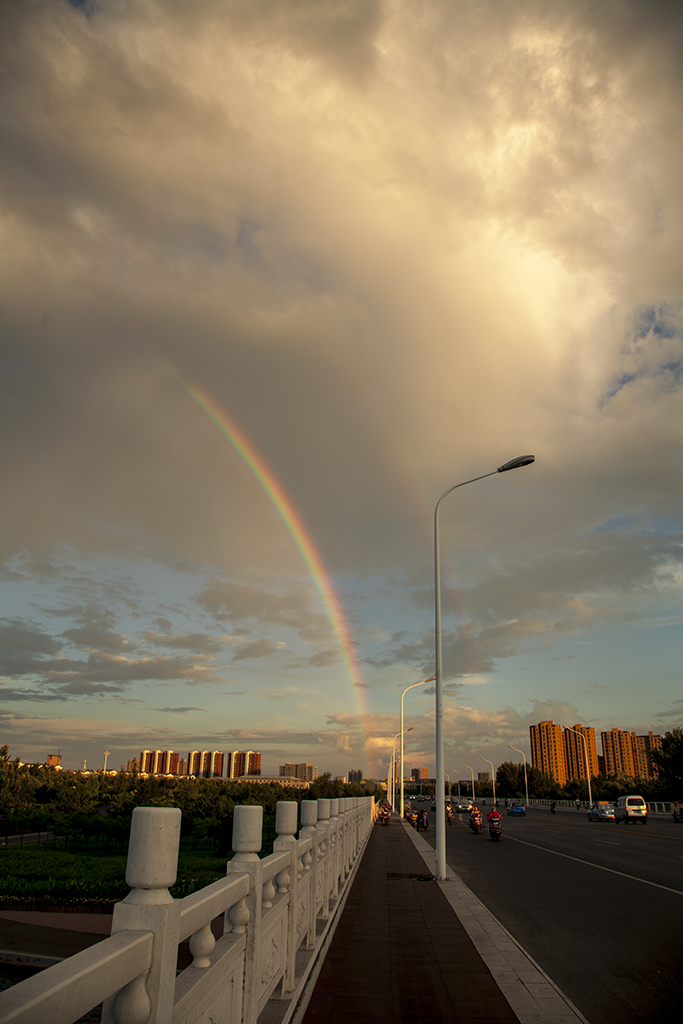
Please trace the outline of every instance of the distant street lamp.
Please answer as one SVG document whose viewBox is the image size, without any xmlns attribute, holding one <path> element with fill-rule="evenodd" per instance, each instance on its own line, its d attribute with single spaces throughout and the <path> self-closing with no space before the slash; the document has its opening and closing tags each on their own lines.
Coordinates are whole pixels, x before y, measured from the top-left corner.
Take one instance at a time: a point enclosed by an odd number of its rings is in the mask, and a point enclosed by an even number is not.
<svg viewBox="0 0 683 1024">
<path fill-rule="evenodd" d="M 475 794 L 474 773 L 474 769 L 470 766 L 464 763 L 463 763 L 465 767 L 470 769 L 471 773 L 472 798 L 472 803 L 475 804 Z"/>
<path fill-rule="evenodd" d="M 395 735 L 394 740 L 392 754 L 392 761 L 393 763 L 391 773 L 391 803 L 392 809 L 394 809 L 395 797 L 395 782 L 394 777 L 396 769 L 395 767 L 396 741 L 400 735 L 402 741 L 403 731 L 400 731 Z M 404 732 L 413 731 L 415 727 L 411 727 Z"/>
<path fill-rule="evenodd" d="M 481 757 L 479 758 L 483 760 L 491 765 L 491 769 L 493 790 L 493 802 L 495 808 L 496 802 L 495 779 L 495 774 L 493 762 L 486 758 Z"/>
<path fill-rule="evenodd" d="M 510 749 L 512 749 L 522 754 L 524 761 L 524 774 L 525 780 L 526 802 L 527 810 L 529 805 L 528 783 L 527 776 L 526 757 L 524 751 L 509 744 Z"/>
<path fill-rule="evenodd" d="M 586 738 L 580 731 L 567 727 L 568 730 L 578 735 L 582 739 L 584 747 L 585 764 L 588 788 L 589 806 L 592 806 L 592 794 L 590 778 L 590 772 L 587 741 Z"/>
<path fill-rule="evenodd" d="M 403 703 L 405 695 L 410 689 L 423 685 L 428 682 L 434 681 L 435 675 L 428 679 L 409 686 L 404 690 L 401 697 L 400 712 L 401 741 L 400 746 L 400 770 L 401 774 L 400 791 L 400 810 L 401 820 L 404 816 L 404 764 L 403 727 Z"/>
<path fill-rule="evenodd" d="M 454 490 L 473 482 L 501 473 L 532 464 L 536 456 L 528 455 L 515 458 L 504 464 L 494 471 L 452 486 L 443 493 L 436 504 L 434 516 L 435 622 L 435 657 L 436 679 L 435 693 L 436 797 L 436 874 L 437 880 L 446 880 L 446 853 L 444 771 L 443 687 L 441 607 L 440 551 L 439 530 L 439 508 L 444 498 Z"/>
</svg>

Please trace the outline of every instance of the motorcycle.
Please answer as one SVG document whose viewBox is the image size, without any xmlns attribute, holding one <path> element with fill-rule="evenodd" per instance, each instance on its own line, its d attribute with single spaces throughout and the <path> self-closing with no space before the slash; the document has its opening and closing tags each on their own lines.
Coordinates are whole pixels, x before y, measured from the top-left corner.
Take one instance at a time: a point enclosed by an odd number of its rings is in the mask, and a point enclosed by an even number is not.
<svg viewBox="0 0 683 1024">
<path fill-rule="evenodd" d="M 489 821 L 489 836 L 492 841 L 500 841 L 502 833 L 501 828 L 500 818 L 491 818 Z"/>
<path fill-rule="evenodd" d="M 469 826 L 474 834 L 479 834 L 481 830 L 482 826 L 482 821 L 481 817 L 470 817 L 469 822 Z"/>
</svg>

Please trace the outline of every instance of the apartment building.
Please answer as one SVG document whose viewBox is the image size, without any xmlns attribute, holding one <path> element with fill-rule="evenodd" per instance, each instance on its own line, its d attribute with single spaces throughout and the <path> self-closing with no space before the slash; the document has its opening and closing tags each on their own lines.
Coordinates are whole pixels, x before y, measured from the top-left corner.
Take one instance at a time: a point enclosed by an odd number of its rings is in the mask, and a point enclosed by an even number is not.
<svg viewBox="0 0 683 1024">
<path fill-rule="evenodd" d="M 599 767 L 595 731 L 594 727 L 586 727 L 577 723 L 570 729 L 566 727 L 563 731 L 563 736 L 567 776 L 569 780 L 586 780 L 586 754 L 588 758 L 588 767 L 591 778 L 599 775 Z"/>
<path fill-rule="evenodd" d="M 530 726 L 530 740 L 532 760 L 532 765 L 553 778 L 559 786 L 564 786 L 567 781 L 567 773 L 564 743 L 562 733 L 562 727 L 549 720 Z"/>
<path fill-rule="evenodd" d="M 232 751 L 227 754 L 225 762 L 226 766 L 226 778 L 233 779 L 248 775 L 261 775 L 261 753 L 252 751 Z"/>
<path fill-rule="evenodd" d="M 285 765 L 281 765 L 279 769 L 279 776 L 282 777 L 296 778 L 309 783 L 315 781 L 318 775 L 318 767 L 308 763 L 286 763 Z"/>
</svg>

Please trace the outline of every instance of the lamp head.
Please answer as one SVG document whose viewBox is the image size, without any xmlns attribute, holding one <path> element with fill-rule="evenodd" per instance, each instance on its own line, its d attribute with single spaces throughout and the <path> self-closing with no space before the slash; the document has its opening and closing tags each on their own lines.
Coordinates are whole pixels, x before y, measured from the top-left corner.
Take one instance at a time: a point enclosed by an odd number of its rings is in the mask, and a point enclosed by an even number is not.
<svg viewBox="0 0 683 1024">
<path fill-rule="evenodd" d="M 507 462 L 497 469 L 497 472 L 501 473 L 525 466 L 529 465 L 535 462 L 535 455 L 527 455 L 518 457 Z"/>
</svg>

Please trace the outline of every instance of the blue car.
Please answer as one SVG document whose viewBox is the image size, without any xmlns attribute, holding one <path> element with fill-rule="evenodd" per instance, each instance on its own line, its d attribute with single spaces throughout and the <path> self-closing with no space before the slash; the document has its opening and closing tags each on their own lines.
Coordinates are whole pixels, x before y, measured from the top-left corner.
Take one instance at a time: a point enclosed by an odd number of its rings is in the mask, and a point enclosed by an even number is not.
<svg viewBox="0 0 683 1024">
<path fill-rule="evenodd" d="M 526 816 L 526 809 L 524 803 L 512 803 L 508 808 L 507 812 L 508 816 Z"/>
</svg>

